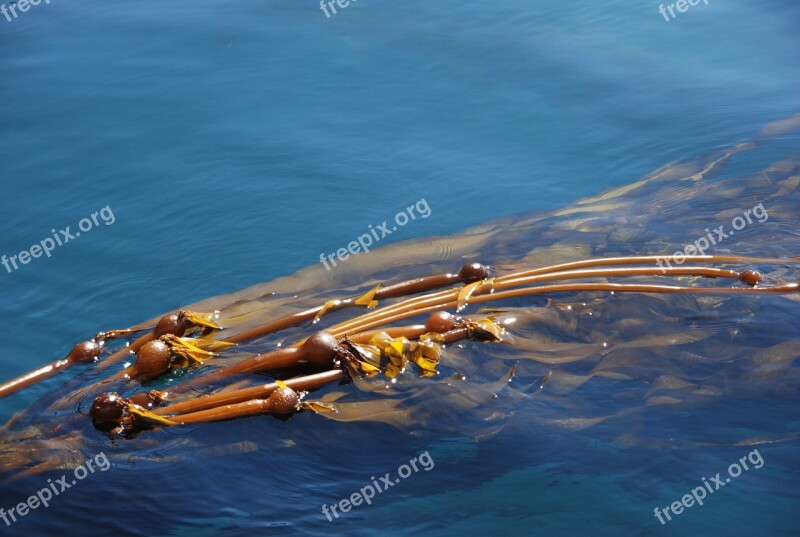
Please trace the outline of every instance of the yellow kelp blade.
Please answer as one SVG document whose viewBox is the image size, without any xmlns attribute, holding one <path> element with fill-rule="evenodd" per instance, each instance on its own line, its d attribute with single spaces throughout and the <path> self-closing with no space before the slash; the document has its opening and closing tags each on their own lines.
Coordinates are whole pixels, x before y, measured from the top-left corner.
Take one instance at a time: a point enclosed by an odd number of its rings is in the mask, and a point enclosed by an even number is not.
<svg viewBox="0 0 800 537">
<path fill-rule="evenodd" d="M 437 368 L 441 356 L 442 350 L 441 346 L 444 340 L 443 335 L 436 333 L 430 333 L 421 335 L 418 342 L 415 343 L 409 354 L 409 360 L 416 364 L 419 369 L 419 374 L 420 378 L 434 376 L 438 373 Z"/>
<path fill-rule="evenodd" d="M 169 346 L 171 351 L 176 354 L 196 363 L 201 363 L 205 360 L 213 358 L 217 354 L 203 349 L 194 344 L 199 340 L 188 338 L 179 338 L 170 334 L 168 334 L 161 337 L 160 339 Z"/>
<path fill-rule="evenodd" d="M 401 367 L 405 367 L 405 362 L 401 357 L 402 353 L 402 344 L 392 347 L 392 344 L 397 341 L 409 341 L 405 338 L 401 338 L 395 339 L 386 332 L 379 332 L 370 339 L 369 344 L 372 348 L 377 349 L 379 355 L 387 358 L 391 364 Z"/>
<path fill-rule="evenodd" d="M 470 339 L 474 339 L 480 341 L 499 342 L 503 340 L 502 336 L 504 332 L 503 327 L 498 324 L 494 319 L 486 318 L 479 321 L 474 321 L 468 320 L 465 324 L 469 334 Z"/>
<path fill-rule="evenodd" d="M 179 424 L 164 417 L 142 408 L 137 405 L 130 404 L 128 407 L 129 412 L 137 423 L 143 422 L 149 424 L 153 424 L 153 423 L 166 426 L 174 426 Z"/>
<path fill-rule="evenodd" d="M 486 281 L 478 281 L 466 285 L 461 288 L 458 294 L 456 311 L 458 312 L 464 309 L 468 304 L 470 298 L 478 288 L 482 287 L 485 283 L 492 284 L 492 280 L 488 280 Z"/>
<path fill-rule="evenodd" d="M 223 328 L 211 319 L 216 315 L 216 312 L 208 313 L 203 313 L 186 310 L 181 310 L 179 315 L 185 319 L 191 324 L 195 326 L 216 330 L 222 329 Z"/>
<path fill-rule="evenodd" d="M 380 373 L 380 358 L 381 352 L 379 348 L 368 345 L 358 345 L 347 339 L 345 342 L 349 352 L 345 353 L 345 364 L 348 368 L 352 376 L 362 376 L 371 377 Z"/>
<path fill-rule="evenodd" d="M 237 344 L 225 341 L 202 338 L 179 338 L 182 344 L 196 348 L 213 353 L 223 352 L 229 349 L 237 346 Z"/>
<path fill-rule="evenodd" d="M 337 412 L 335 405 L 323 403 L 320 401 L 304 401 L 300 403 L 303 410 L 311 411 L 315 413 L 322 413 Z"/>
<path fill-rule="evenodd" d="M 336 299 L 334 300 L 330 300 L 325 303 L 321 308 L 312 321 L 312 323 L 316 323 L 330 310 L 340 305 L 342 300 Z"/>
<path fill-rule="evenodd" d="M 409 352 L 409 342 L 407 338 L 403 337 L 388 342 L 383 348 L 383 353 L 386 357 L 388 361 L 384 373 L 387 378 L 391 379 L 395 378 L 400 374 L 404 372 L 407 364 Z"/>
<path fill-rule="evenodd" d="M 373 309 L 378 306 L 378 301 L 374 299 L 375 294 L 381 289 L 382 285 L 378 283 L 378 285 L 360 297 L 356 301 L 355 299 L 355 304 L 367 307 L 367 309 Z"/>
<path fill-rule="evenodd" d="M 415 363 L 419 368 L 420 377 L 432 376 L 437 374 L 436 368 L 441 354 L 441 344 L 444 340 L 440 334 L 434 333 L 428 333 L 421 336 L 419 341 L 411 341 L 405 337 L 392 338 L 385 331 L 371 337 L 370 344 L 381 350 L 382 354 L 388 361 L 384 371 L 386 378 L 393 379 L 405 371 L 408 361 Z"/>
<path fill-rule="evenodd" d="M 363 376 L 370 377 L 374 376 L 380 373 L 381 369 L 365 361 L 355 360 L 351 365 Z"/>
</svg>

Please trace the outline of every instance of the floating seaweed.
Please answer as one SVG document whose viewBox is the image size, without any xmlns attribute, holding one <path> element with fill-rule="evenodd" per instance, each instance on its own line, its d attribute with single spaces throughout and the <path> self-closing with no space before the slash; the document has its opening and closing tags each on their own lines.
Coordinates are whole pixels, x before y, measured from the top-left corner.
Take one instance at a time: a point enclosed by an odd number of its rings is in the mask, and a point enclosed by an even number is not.
<svg viewBox="0 0 800 537">
<path fill-rule="evenodd" d="M 2 429 L 1 472 L 22 476 L 71 464 L 70 449 L 89 423 L 118 442 L 131 445 L 166 428 L 267 415 L 286 420 L 303 411 L 336 421 L 377 421 L 408 429 L 433 423 L 446 427 L 448 410 L 486 414 L 476 437 L 493 433 L 519 405 L 534 404 L 534 396 L 546 394 L 552 403 L 537 418 L 542 425 L 575 430 L 634 415 L 662 405 L 699 405 L 730 392 L 729 378 L 752 378 L 751 389 L 796 395 L 794 361 L 800 354 L 800 340 L 770 341 L 762 348 L 738 345 L 736 325 L 715 322 L 721 314 L 750 318 L 776 300 L 789 309 L 798 302 L 796 243 L 800 166 L 796 158 L 778 162 L 744 182 L 714 180 L 733 157 L 800 122 L 800 117 L 766 128 L 757 141 L 671 165 L 638 182 L 548 215 L 536 214 L 479 227 L 458 236 L 389 246 L 363 256 L 363 262 L 329 276 L 316 267 L 272 282 L 195 304 L 125 329 L 106 330 L 75 346 L 65 358 L 0 385 L 0 398 L 44 381 L 55 385 L 40 401 L 16 414 Z M 683 256 L 674 251 L 693 237 L 668 226 L 671 215 L 698 213 L 699 230 L 758 203 L 769 207 L 773 230 L 751 228 L 746 250 L 741 242 L 714 253 Z M 597 382 L 606 392 L 624 386 L 603 414 L 595 412 L 591 398 L 570 397 Z M 86 367 L 58 388 L 54 374 Z M 707 199 L 727 201 L 715 214 L 708 215 Z M 644 435 L 616 439 L 621 443 L 646 442 Z M 511 403 L 498 407 L 491 402 L 503 392 Z M 398 278 L 406 266 L 414 268 L 411 279 Z"/>
</svg>

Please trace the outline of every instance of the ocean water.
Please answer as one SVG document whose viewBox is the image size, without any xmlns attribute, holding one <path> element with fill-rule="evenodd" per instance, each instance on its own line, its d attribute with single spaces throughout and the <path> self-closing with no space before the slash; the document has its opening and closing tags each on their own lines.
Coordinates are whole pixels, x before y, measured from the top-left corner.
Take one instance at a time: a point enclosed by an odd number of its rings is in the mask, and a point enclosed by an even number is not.
<svg viewBox="0 0 800 537">
<path fill-rule="evenodd" d="M 74 343 L 103 329 L 128 326 L 173 308 L 292 273 L 337 250 L 421 199 L 430 213 L 394 230 L 378 244 L 450 234 L 507 215 L 559 209 L 584 197 L 633 182 L 662 165 L 752 139 L 765 124 L 800 112 L 800 5 L 790 1 L 710 0 L 665 21 L 656 2 L 405 1 L 357 0 L 328 18 L 315 1 L 151 2 L 111 4 L 49 0 L 0 23 L 0 254 L 9 258 L 67 228 L 76 236 L 82 219 L 96 217 L 90 228 L 51 253 L 0 271 L 0 318 L 3 322 L 2 379 L 11 378 L 63 356 Z M 318 428 L 300 416 L 280 431 L 286 445 L 302 443 L 302 457 L 245 450 L 227 457 L 175 460 L 155 444 L 145 451 L 164 464 L 135 463 L 91 478 L 50 507 L 8 527 L 0 521 L 0 535 L 55 535 L 482 535 L 495 530 L 510 535 L 706 535 L 719 530 L 732 535 L 795 535 L 798 516 L 797 442 L 773 447 L 762 470 L 747 473 L 733 489 L 662 527 L 651 508 L 669 503 L 753 448 L 727 449 L 715 457 L 700 449 L 670 456 L 644 449 L 631 451 L 586 435 L 574 436 L 516 428 L 511 434 L 483 443 L 452 434 L 417 437 L 389 428 L 358 429 L 339 423 Z M 319 510 L 418 454 L 428 448 L 437 466 L 331 523 Z M 798 150 L 797 137 L 786 136 L 764 148 L 757 160 L 737 159 L 728 171 L 745 175 Z M 247 420 L 210 428 L 192 427 L 185 443 L 220 435 L 235 443 L 261 422 Z M 47 474 L 0 486 L 0 507 L 8 509 L 46 484 Z M 0 401 L 2 421 L 59 384 L 55 381 Z M 687 419 L 685 426 L 702 440 L 713 436 L 714 423 Z M 789 434 L 798 430 L 796 409 L 778 406 Z M 332 446 L 335 461 L 308 446 L 311 441 Z"/>
</svg>

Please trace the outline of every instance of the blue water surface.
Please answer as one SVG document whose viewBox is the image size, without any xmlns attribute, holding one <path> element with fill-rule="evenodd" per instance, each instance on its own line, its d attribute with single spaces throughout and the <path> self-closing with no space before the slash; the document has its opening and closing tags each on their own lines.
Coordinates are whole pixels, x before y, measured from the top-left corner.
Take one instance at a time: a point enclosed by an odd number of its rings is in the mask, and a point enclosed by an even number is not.
<svg viewBox="0 0 800 537">
<path fill-rule="evenodd" d="M 183 304 L 266 281 L 312 264 L 423 198 L 431 214 L 399 228 L 380 243 L 445 234 L 514 213 L 558 208 L 611 187 L 630 183 L 665 163 L 750 139 L 766 123 L 800 112 L 800 4 L 787 0 L 701 2 L 667 23 L 654 1 L 354 1 L 328 18 L 315 0 L 93 2 L 49 0 L 9 20 L 0 15 L 0 255 L 14 255 L 102 210 L 114 215 L 63 246 L 10 272 L 0 265 L 3 380 L 62 357 L 73 343 L 102 329 L 127 326 Z M 651 509 L 681 496 L 701 477 L 745 450 L 724 452 L 699 470 L 702 458 L 663 462 L 680 475 L 676 484 L 653 484 L 649 496 L 632 505 L 629 483 L 653 461 L 629 461 L 614 445 L 563 446 L 564 460 L 542 460 L 532 430 L 478 447 L 461 439 L 413 439 L 392 430 L 393 453 L 370 453 L 357 476 L 349 465 L 336 474 L 307 467 L 264 467 L 256 455 L 236 457 L 215 467 L 177 462 L 163 482 L 158 471 L 112 473 L 11 528 L 0 523 L 1 534 L 26 534 L 113 535 L 454 534 L 561 535 L 748 535 L 762 527 L 765 535 L 792 535 L 798 504 L 759 501 L 760 482 L 781 476 L 768 466 L 722 497 L 662 528 Z M 330 524 L 318 510 L 324 500 L 334 501 L 426 449 L 440 453 L 437 469 L 404 482 L 405 490 Z M 4 420 L 42 394 L 44 388 L 0 401 L 0 417 Z M 19 489 L 2 488 L 0 506 L 7 508 L 29 494 L 36 480 Z M 325 482 L 314 498 L 302 498 L 291 483 Z M 611 470 L 599 469 L 569 451 L 601 453 Z M 404 524 L 409 512 L 424 516 L 428 525 Z M 324 429 L 329 434 L 348 434 L 341 424 Z M 548 458 L 560 439 L 549 438 Z M 237 431 L 239 423 L 212 431 Z"/>
</svg>

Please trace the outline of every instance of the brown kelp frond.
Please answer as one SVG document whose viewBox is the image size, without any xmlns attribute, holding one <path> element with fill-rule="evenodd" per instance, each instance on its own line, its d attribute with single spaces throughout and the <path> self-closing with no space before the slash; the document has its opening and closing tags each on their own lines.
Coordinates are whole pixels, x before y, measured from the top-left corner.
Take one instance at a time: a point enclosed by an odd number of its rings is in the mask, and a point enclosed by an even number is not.
<svg viewBox="0 0 800 537">
<path fill-rule="evenodd" d="M 690 330 L 670 329 L 668 323 L 635 336 L 645 325 L 635 317 L 616 319 L 609 334 L 575 333 L 577 316 L 599 313 L 609 302 L 597 299 L 597 293 L 647 297 L 687 295 L 700 304 L 704 297 L 798 293 L 798 284 L 778 281 L 767 286 L 755 271 L 716 267 L 636 267 L 641 258 L 634 258 L 631 266 L 603 264 L 603 260 L 589 260 L 542 271 L 521 270 L 462 283 L 458 286 L 404 297 L 416 284 L 402 288 L 374 286 L 355 300 L 370 310 L 285 346 L 179 380 L 166 389 L 130 394 L 111 392 L 96 394 L 90 412 L 95 428 L 125 439 L 153 429 L 269 415 L 284 420 L 304 410 L 337 421 L 376 421 L 402 428 L 433 423 L 448 427 L 448 414 L 467 411 L 477 416 L 485 412 L 489 428 L 474 427 L 476 437 L 496 432 L 515 410 L 490 404 L 508 386 L 517 366 L 495 384 L 476 384 L 467 380 L 479 365 L 462 360 L 460 354 L 480 343 L 504 343 L 509 350 L 508 359 L 558 368 L 541 370 L 539 381 L 528 380 L 509 393 L 539 392 L 542 397 L 557 400 L 571 415 L 541 415 L 536 419 L 549 426 L 578 430 L 654 408 L 701 403 L 726 392 L 723 378 L 691 379 L 666 362 L 648 390 L 613 412 L 597 415 L 571 398 L 592 383 L 629 383 L 637 381 L 638 351 L 657 352 L 697 343 L 715 334 L 714 328 Z M 135 363 L 110 377 L 121 387 L 131 384 L 124 377 L 151 380 L 183 362 L 201 364 L 236 345 L 229 338 L 215 339 L 203 333 L 210 329 L 224 334 L 216 323 L 199 323 L 197 315 L 180 313 L 165 320 L 138 349 Z M 565 295 L 587 297 L 576 302 L 550 301 L 543 307 L 504 306 L 461 318 L 447 312 L 541 295 Z M 348 381 L 379 399 L 329 401 L 324 397 L 306 402 L 307 393 Z M 796 345 L 786 343 L 777 354 L 775 370 L 782 370 L 799 355 Z M 244 378 L 264 371 L 278 377 L 274 382 L 241 388 Z M 85 395 L 109 386 L 107 379 L 81 389 Z M 427 322 L 400 327 L 396 323 L 427 314 Z M 579 372 L 560 369 L 574 363 L 586 363 L 590 369 Z M 324 306 L 304 316 L 309 323 L 326 310 Z M 732 281 L 728 286 L 708 286 L 707 279 Z M 95 354 L 88 352 L 68 362 L 85 363 Z M 202 337 L 185 337 L 189 322 Z M 652 283 L 653 278 L 673 278 L 677 284 Z M 390 289 L 381 308 L 375 297 Z M 266 324 L 274 328 L 287 320 L 277 319 Z M 616 342 L 615 331 L 627 334 L 624 339 Z M 439 403 L 432 409 L 429 397 L 435 397 Z M 676 314 L 672 321 L 677 323 L 686 317 Z M 572 341 L 551 340 L 571 335 Z M 407 375 L 412 365 L 417 375 Z M 726 264 L 738 258 L 726 256 Z M 722 303 L 706 302 L 717 308 Z"/>
<path fill-rule="evenodd" d="M 631 433 L 606 439 L 623 443 L 691 445 L 693 439 L 666 440 L 651 423 L 653 415 L 727 404 L 730 397 L 800 398 L 799 352 L 793 313 L 800 298 L 795 228 L 800 204 L 800 160 L 792 157 L 768 166 L 746 181 L 710 180 L 733 158 L 786 128 L 776 123 L 757 140 L 665 166 L 639 182 L 576 203 L 555 213 L 522 215 L 475 227 L 461 235 L 390 245 L 364 255 L 342 271 L 311 267 L 277 280 L 187 306 L 122 330 L 105 330 L 83 345 L 88 352 L 76 352 L 1 386 L 0 398 L 67 370 L 69 380 L 60 390 L 52 377 L 41 400 L 13 417 L 2 430 L 0 469 L 28 474 L 68 466 L 71 454 L 79 454 L 87 421 L 117 439 L 130 461 L 143 458 L 136 448 L 163 446 L 170 435 L 156 433 L 158 429 L 227 420 L 277 418 L 276 429 L 298 412 L 308 412 L 303 421 L 380 422 L 412 432 L 427 428 L 482 439 L 504 427 L 539 427 L 602 434 L 615 421 Z M 769 213 L 769 227 L 755 220 L 722 245 L 698 231 L 728 222 L 756 203 Z M 786 434 L 756 426 L 749 443 L 782 441 Z M 698 246 L 709 241 L 707 251 L 688 256 L 686 244 Z M 719 438 L 719 444 L 735 444 L 740 438 Z M 125 438 L 141 434 L 135 443 L 122 443 Z M 177 460 L 171 453 L 159 460 Z"/>
<path fill-rule="evenodd" d="M 525 270 L 489 278 L 487 270 L 479 264 L 466 265 L 456 278 L 450 274 L 414 280 L 388 287 L 376 286 L 354 301 L 375 308 L 379 295 L 398 296 L 423 289 L 435 288 L 452 280 L 464 282 L 460 287 L 421 295 L 400 301 L 340 323 L 293 346 L 266 353 L 192 380 L 186 386 L 195 388 L 233 375 L 282 369 L 306 363 L 318 367 L 330 367 L 338 355 L 350 374 L 370 377 L 382 372 L 391 380 L 403 372 L 409 362 L 417 366 L 421 377 L 436 376 L 444 329 L 451 328 L 456 332 L 463 331 L 455 340 L 466 338 L 487 341 L 501 341 L 503 328 L 490 318 L 464 321 L 459 328 L 447 326 L 426 335 L 413 327 L 408 327 L 414 336 L 390 336 L 384 332 L 372 335 L 368 341 L 359 343 L 349 339 L 348 334 L 358 333 L 444 308 L 464 309 L 468 305 L 539 294 L 589 292 L 595 291 L 684 294 L 793 293 L 798 289 L 797 283 L 761 285 L 762 276 L 753 270 L 737 271 L 712 267 L 608 267 L 603 260 L 588 260 L 536 270 Z M 138 359 L 125 376 L 151 379 L 167 371 L 171 367 L 169 355 L 175 355 L 194 363 L 201 363 L 216 355 L 215 351 L 224 351 L 234 344 L 230 340 L 192 339 L 181 336 L 190 328 L 219 330 L 220 326 L 210 319 L 216 314 L 200 314 L 184 310 L 175 315 L 164 316 L 152 331 L 159 339 L 146 342 L 138 350 Z M 696 285 L 684 286 L 643 283 L 612 283 L 605 281 L 611 278 L 630 278 L 650 276 L 720 278 L 741 281 L 743 286 L 715 287 Z M 730 262 L 745 259 L 732 256 L 705 256 L 700 260 Z M 328 302 L 314 313 L 316 321 L 325 310 L 344 302 Z M 667 344 L 670 340 L 651 340 L 639 345 Z M 631 264 L 641 263 L 650 257 L 633 257 Z M 576 279 L 603 280 L 589 283 L 570 281 Z M 618 258 L 610 260 L 613 265 L 623 264 Z M 341 348 L 337 340 L 344 338 Z"/>
</svg>

